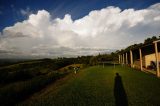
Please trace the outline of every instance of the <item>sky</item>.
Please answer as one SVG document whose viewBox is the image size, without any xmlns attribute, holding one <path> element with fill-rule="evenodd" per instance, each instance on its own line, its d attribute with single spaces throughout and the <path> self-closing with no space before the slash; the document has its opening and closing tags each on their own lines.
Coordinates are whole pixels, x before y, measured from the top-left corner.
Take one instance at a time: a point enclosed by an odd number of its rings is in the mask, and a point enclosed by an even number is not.
<svg viewBox="0 0 160 106">
<path fill-rule="evenodd" d="M 124 48 L 132 44 L 137 43 L 143 42 L 146 38 L 154 36 L 160 36 L 160 0 L 0 0 L 0 58 L 22 58 L 45 57 L 69 57 L 81 55 L 89 55 L 101 53 L 108 53 L 120 49 Z"/>
</svg>

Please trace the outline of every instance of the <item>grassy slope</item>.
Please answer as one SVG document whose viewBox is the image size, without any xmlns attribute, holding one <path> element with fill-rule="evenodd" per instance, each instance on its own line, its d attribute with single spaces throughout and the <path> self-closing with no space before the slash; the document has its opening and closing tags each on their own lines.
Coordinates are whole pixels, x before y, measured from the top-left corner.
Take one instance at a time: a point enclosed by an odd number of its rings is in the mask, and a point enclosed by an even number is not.
<svg viewBox="0 0 160 106">
<path fill-rule="evenodd" d="M 148 105 L 150 106 L 155 105 L 160 105 L 160 79 L 156 78 L 155 76 L 131 69 L 127 67 L 116 66 L 116 69 L 113 69 L 113 66 L 108 66 L 104 68 L 96 66 L 95 66 L 83 70 L 76 75 L 71 75 L 66 78 L 63 79 L 58 81 L 57 83 L 50 86 L 46 89 L 38 94 L 35 95 L 27 101 L 26 101 L 22 104 L 33 105 L 54 105 L 58 106 L 62 105 L 66 105 L 70 106 L 75 105 L 97 105 L 103 105 L 101 106 L 108 105 L 115 105 L 114 88 L 114 83 L 115 73 L 119 73 L 120 77 L 121 75 L 123 85 L 127 96 L 128 104 L 131 105 L 141 106 Z"/>
<path fill-rule="evenodd" d="M 59 79 L 62 78 L 67 75 L 71 72 L 73 71 L 72 67 L 69 68 L 70 64 L 69 66 L 67 65 L 71 63 L 64 59 L 58 60 L 44 59 L 42 60 L 36 60 L 17 63 L 7 66 L 0 67 L 0 104 L 3 106 L 10 105 L 12 104 L 13 105 L 27 98 L 34 93 L 39 91 L 44 88 L 51 83 L 55 82 L 54 81 Z M 76 64 L 78 66 L 82 64 Z M 60 69 L 60 70 L 57 69 L 61 68 Z"/>
</svg>

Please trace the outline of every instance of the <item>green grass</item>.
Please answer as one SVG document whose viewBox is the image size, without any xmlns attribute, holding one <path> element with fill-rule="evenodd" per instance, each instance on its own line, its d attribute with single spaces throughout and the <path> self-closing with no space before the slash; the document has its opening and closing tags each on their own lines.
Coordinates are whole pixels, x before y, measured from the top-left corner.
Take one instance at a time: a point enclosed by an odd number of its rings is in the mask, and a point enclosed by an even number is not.
<svg viewBox="0 0 160 106">
<path fill-rule="evenodd" d="M 111 106 L 115 105 L 115 95 L 114 97 L 115 90 L 114 92 L 115 86 L 115 75 L 117 72 L 121 76 L 123 89 L 119 87 L 117 92 L 121 94 L 121 98 L 119 99 L 123 100 L 125 98 L 122 96 L 126 94 L 126 102 L 127 102 L 129 106 L 155 106 L 160 105 L 160 79 L 150 74 L 148 74 L 126 67 L 116 66 L 115 70 L 112 66 L 105 66 L 105 68 L 104 68 L 100 66 L 93 66 L 80 71 L 78 74 L 74 75 L 74 74 L 70 75 L 65 78 L 58 81 L 55 84 L 51 85 L 40 93 L 34 95 L 29 99 L 18 105 L 43 105 L 50 106 L 48 105 L 57 106 L 64 106 L 62 105 L 73 106 L 77 105 L 80 106 L 105 106 L 103 105 Z M 125 94 L 120 93 L 124 90 Z"/>
<path fill-rule="evenodd" d="M 55 82 L 57 80 L 62 78 L 67 75 L 73 71 L 71 67 L 70 69 L 69 66 L 73 66 L 71 65 L 65 67 L 61 67 L 55 64 L 48 62 L 47 64 L 44 60 L 44 64 L 37 62 L 32 62 L 34 63 L 28 62 L 20 64 L 22 63 L 20 63 L 8 66 L 1 68 L 0 73 L 0 104 L 1 106 L 5 106 L 14 105 L 24 100 L 35 93 L 38 92 L 43 89 L 50 84 Z M 56 70 L 53 66 L 60 67 L 60 70 Z M 63 66 L 63 65 L 64 64 L 60 65 Z M 68 62 L 67 64 L 69 64 Z M 80 63 L 79 65 L 81 65 Z M 13 71 L 14 70 L 16 71 Z"/>
</svg>

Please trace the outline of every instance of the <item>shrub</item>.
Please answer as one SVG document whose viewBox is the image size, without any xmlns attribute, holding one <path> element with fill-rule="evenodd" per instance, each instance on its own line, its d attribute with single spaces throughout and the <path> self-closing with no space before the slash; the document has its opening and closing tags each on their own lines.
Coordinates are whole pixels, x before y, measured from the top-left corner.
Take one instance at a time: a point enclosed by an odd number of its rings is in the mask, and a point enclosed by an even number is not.
<svg viewBox="0 0 160 106">
<path fill-rule="evenodd" d="M 39 76 L 27 81 L 23 81 L 15 83 L 10 84 L 2 88 L 0 88 L 0 102 L 1 106 L 12 105 L 16 104 L 17 102 L 21 101 L 29 96 L 35 92 L 39 91 L 40 90 L 45 87 L 45 86 L 49 84 L 57 79 L 58 79 L 66 75 L 67 73 L 52 72 L 46 75 L 43 75 Z"/>
</svg>

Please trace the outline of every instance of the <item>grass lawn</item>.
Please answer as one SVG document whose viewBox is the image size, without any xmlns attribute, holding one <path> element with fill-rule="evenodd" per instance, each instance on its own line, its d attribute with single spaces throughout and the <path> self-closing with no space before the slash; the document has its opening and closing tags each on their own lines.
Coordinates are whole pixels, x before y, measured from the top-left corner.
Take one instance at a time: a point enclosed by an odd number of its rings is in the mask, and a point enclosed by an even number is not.
<svg viewBox="0 0 160 106">
<path fill-rule="evenodd" d="M 40 92 L 34 95 L 27 100 L 20 104 L 18 105 L 44 105 L 49 106 L 47 105 L 64 106 L 64 105 L 71 106 L 77 106 L 75 105 L 82 106 L 103 106 L 105 105 L 110 106 L 119 105 L 121 104 L 123 106 L 127 105 L 132 106 L 155 106 L 160 105 L 160 79 L 150 74 L 149 74 L 132 69 L 128 67 L 116 66 L 116 68 L 113 68 L 113 66 L 105 66 L 104 68 L 101 66 L 94 66 L 82 70 L 76 74 L 72 74 L 64 78 L 49 86 Z M 118 73 L 118 75 L 115 74 Z"/>
</svg>

